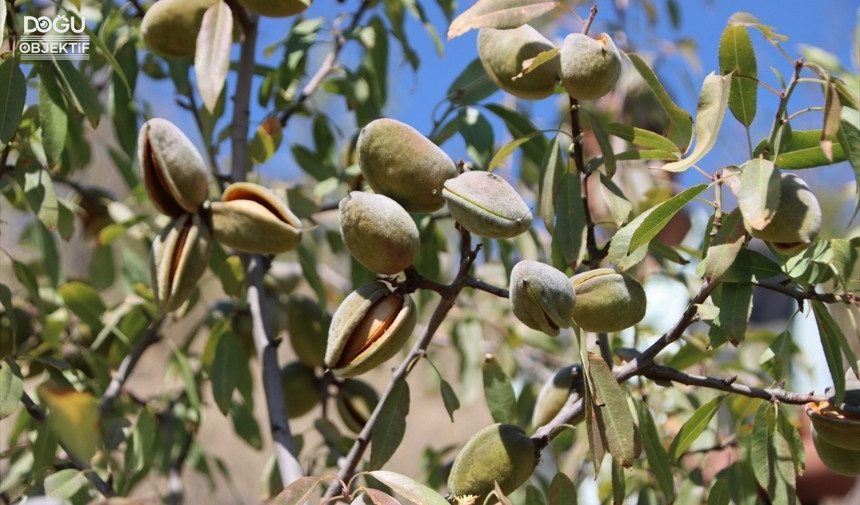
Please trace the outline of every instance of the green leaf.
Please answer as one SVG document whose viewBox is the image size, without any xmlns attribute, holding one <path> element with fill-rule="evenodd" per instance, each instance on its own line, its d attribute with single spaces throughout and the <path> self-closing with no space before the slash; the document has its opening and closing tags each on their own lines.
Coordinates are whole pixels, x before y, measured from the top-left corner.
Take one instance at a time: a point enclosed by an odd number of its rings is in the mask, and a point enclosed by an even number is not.
<svg viewBox="0 0 860 505">
<path fill-rule="evenodd" d="M 599 177 L 601 192 L 605 202 L 609 208 L 616 225 L 620 227 L 627 219 L 632 211 L 633 206 L 621 189 L 610 179 L 604 173 L 599 173 Z"/>
<path fill-rule="evenodd" d="M 539 53 L 534 57 L 523 61 L 523 70 L 511 79 L 515 81 L 523 76 L 532 72 L 544 64 L 554 59 L 559 55 L 560 49 L 554 46 L 552 49 L 546 50 Z"/>
<path fill-rule="evenodd" d="M 822 130 L 806 130 L 800 131 L 790 130 L 782 137 L 779 147 L 779 153 L 774 162 L 780 169 L 803 169 L 829 165 L 846 160 L 846 153 L 841 142 L 832 146 L 832 159 L 828 157 L 822 148 L 821 143 Z M 767 147 L 768 139 L 764 139 L 755 147 L 754 156 L 758 156 Z"/>
<path fill-rule="evenodd" d="M 103 326 L 101 318 L 107 309 L 98 292 L 88 284 L 78 281 L 72 281 L 60 286 L 57 290 L 64 302 L 72 312 L 80 318 L 82 322 L 90 327 L 94 333 L 100 332 Z"/>
<path fill-rule="evenodd" d="M 597 117 L 588 112 L 587 109 L 582 109 L 589 121 L 592 127 L 592 131 L 597 141 L 603 156 L 603 163 L 605 167 L 605 171 L 608 178 L 612 178 L 616 170 L 616 161 L 614 149 L 606 132 Z"/>
<path fill-rule="evenodd" d="M 517 424 L 516 398 L 510 379 L 494 356 L 488 355 L 484 360 L 482 369 L 484 394 L 485 400 L 491 415 L 495 422 L 502 423 Z"/>
<path fill-rule="evenodd" d="M 783 273 L 781 267 L 771 259 L 758 252 L 746 248 L 742 248 L 729 268 L 723 275 L 720 280 L 724 283 L 731 282 L 749 282 L 752 280 L 764 280 L 779 275 Z"/>
<path fill-rule="evenodd" d="M 241 348 L 237 335 L 224 323 L 215 327 L 211 333 L 201 358 L 210 380 L 214 400 L 222 414 L 226 415 L 230 409 L 232 396 L 237 382 L 237 368 L 243 366 L 244 352 Z"/>
<path fill-rule="evenodd" d="M 632 53 L 627 55 L 631 62 L 654 94 L 658 101 L 669 117 L 669 128 L 666 136 L 677 148 L 682 153 L 686 152 L 690 145 L 693 133 L 693 121 L 690 113 L 679 107 L 671 98 L 649 65 L 637 54 Z"/>
<path fill-rule="evenodd" d="M 518 138 L 529 135 L 537 129 L 528 117 L 520 113 L 497 104 L 489 104 L 484 107 L 493 113 L 505 122 L 506 127 L 513 138 Z M 536 165 L 540 166 L 547 152 L 550 147 L 548 139 L 541 134 L 523 145 L 522 148 L 524 153 L 529 160 Z"/>
<path fill-rule="evenodd" d="M 573 482 L 564 472 L 557 472 L 551 481 L 548 493 L 548 505 L 577 505 L 577 492 Z"/>
<path fill-rule="evenodd" d="M 0 107 L 4 112 L 0 117 L 0 144 L 9 144 L 17 129 L 23 114 L 26 97 L 26 80 L 17 60 L 13 57 L 0 61 Z"/>
<path fill-rule="evenodd" d="M 618 123 L 609 123 L 605 129 L 607 133 L 621 138 L 638 146 L 669 152 L 679 153 L 678 148 L 672 141 L 660 134 L 640 128 Z"/>
<path fill-rule="evenodd" d="M 126 462 L 127 468 L 131 471 L 135 473 L 144 471 L 150 467 L 154 458 L 156 450 L 156 444 L 159 434 L 159 428 L 156 416 L 152 408 L 148 406 L 141 410 L 134 428 L 131 433 Z"/>
<path fill-rule="evenodd" d="M 487 167 L 491 160 L 494 147 L 494 135 L 492 126 L 483 114 L 480 113 L 478 109 L 471 107 L 467 107 L 460 109 L 458 116 L 458 131 L 463 138 L 466 144 L 466 150 L 469 155 L 475 162 L 478 167 Z"/>
<path fill-rule="evenodd" d="M 729 107 L 735 118 L 745 126 L 749 127 L 756 114 L 757 82 L 757 70 L 755 54 L 747 28 L 742 25 L 729 24 L 722 34 L 719 47 L 719 63 L 721 75 L 732 74 L 729 101 Z"/>
<path fill-rule="evenodd" d="M 578 174 L 566 172 L 561 175 L 555 209 L 555 220 L 553 242 L 557 244 L 567 265 L 573 267 L 577 265 L 585 252 L 585 236 L 586 228 L 585 211 L 580 178 Z"/>
<path fill-rule="evenodd" d="M 698 101 L 695 125 L 695 145 L 689 156 L 681 160 L 665 164 L 659 168 L 672 172 L 679 172 L 687 170 L 703 158 L 713 147 L 716 142 L 722 124 L 729 98 L 730 82 L 730 76 L 721 77 L 711 73 L 705 78 Z"/>
<path fill-rule="evenodd" d="M 387 493 L 380 491 L 376 489 L 366 487 L 362 487 L 361 490 L 369 497 L 372 504 L 375 505 L 400 505 L 400 503 Z"/>
<path fill-rule="evenodd" d="M 452 386 L 444 379 L 440 378 L 440 391 L 445 408 L 453 424 L 454 418 L 453 416 L 454 412 L 460 408 L 460 402 Z"/>
<path fill-rule="evenodd" d="M 696 410 L 692 416 L 687 420 L 681 428 L 670 446 L 669 453 L 671 460 L 677 461 L 692 444 L 703 432 L 721 405 L 726 396 L 722 395 L 714 398 L 710 400 Z"/>
<path fill-rule="evenodd" d="M 785 409 L 780 408 L 778 412 L 777 423 L 777 432 L 784 438 L 794 466 L 794 473 L 801 476 L 804 472 L 806 459 L 804 442 L 796 426 L 792 422 L 788 414 Z"/>
<path fill-rule="evenodd" d="M 90 41 L 99 49 L 100 55 L 106 59 L 113 71 L 113 76 L 116 76 L 124 86 L 126 92 L 130 95 L 134 87 L 134 82 L 129 82 L 126 70 L 120 63 L 102 39 L 84 23 L 84 32 L 90 37 Z M 131 77 L 136 80 L 136 74 Z"/>
<path fill-rule="evenodd" d="M 791 333 L 786 330 L 778 335 L 769 346 L 761 355 L 759 359 L 759 364 L 763 370 L 771 376 L 776 381 L 780 381 L 786 378 L 792 355 L 796 347 L 793 343 Z"/>
<path fill-rule="evenodd" d="M 71 98 L 72 104 L 88 121 L 93 128 L 97 128 L 102 114 L 102 107 L 97 95 L 88 79 L 68 60 L 54 60 L 53 62 L 63 83 L 66 94 Z"/>
<path fill-rule="evenodd" d="M 46 477 L 44 482 L 45 496 L 60 498 L 64 500 L 71 500 L 76 494 L 89 485 L 89 480 L 84 472 L 74 469 L 67 468 L 52 474 Z"/>
<path fill-rule="evenodd" d="M 303 242 L 298 249 L 299 262 L 302 270 L 303 276 L 313 290 L 318 300 L 323 302 L 327 299 L 325 289 L 316 267 L 316 262 L 315 255 L 307 244 L 307 242 Z"/>
<path fill-rule="evenodd" d="M 538 131 L 534 131 L 528 135 L 514 140 L 510 142 L 498 150 L 487 165 L 487 171 L 491 171 L 501 164 L 506 159 L 521 145 L 531 140 L 535 137 L 541 135 L 542 132 Z"/>
<path fill-rule="evenodd" d="M 752 285 L 748 282 L 740 282 L 736 283 L 724 283 L 720 285 L 719 292 L 712 295 L 720 309 L 720 314 L 715 321 L 721 332 L 718 338 L 716 334 L 712 335 L 711 346 L 717 347 L 727 340 L 736 346 L 744 340 L 752 307 Z"/>
<path fill-rule="evenodd" d="M 594 410 L 597 423 L 608 450 L 615 460 L 623 466 L 628 467 L 635 457 L 634 442 L 635 433 L 633 418 L 627 402 L 627 395 L 602 357 L 593 353 L 588 353 L 588 372 L 591 382 L 594 387 Z"/>
<path fill-rule="evenodd" d="M 643 445 L 650 469 L 654 474 L 661 491 L 669 503 L 674 502 L 675 492 L 672 470 L 672 462 L 660 441 L 661 437 L 657 429 L 648 407 L 643 401 L 634 401 L 639 421 L 639 429 Z"/>
<path fill-rule="evenodd" d="M 487 74 L 479 58 L 475 58 L 453 81 L 447 90 L 446 97 L 451 102 L 463 105 L 471 105 L 477 103 L 491 95 L 499 89 L 498 87 Z"/>
<path fill-rule="evenodd" d="M 736 25 L 747 26 L 753 27 L 760 31 L 765 38 L 772 43 L 784 42 L 788 40 L 788 37 L 779 34 L 773 31 L 773 28 L 769 26 L 761 24 L 756 17 L 751 14 L 744 12 L 737 12 L 731 16 L 729 23 Z"/>
<path fill-rule="evenodd" d="M 644 160 L 676 161 L 680 159 L 680 154 L 676 151 L 669 151 L 657 149 L 651 149 L 647 150 L 636 150 L 620 152 L 615 155 L 617 161 Z"/>
<path fill-rule="evenodd" d="M 613 505 L 623 505 L 626 494 L 626 482 L 622 466 L 614 459 L 611 462 L 611 483 L 613 499 L 612 500 Z"/>
<path fill-rule="evenodd" d="M 68 126 L 67 107 L 61 90 L 55 81 L 55 77 L 51 71 L 51 67 L 40 65 L 39 98 L 39 123 L 42 130 L 42 141 L 46 158 L 50 168 L 57 168 L 62 160 L 62 156 L 66 140 Z"/>
<path fill-rule="evenodd" d="M 196 49 L 194 59 L 194 68 L 199 92 L 205 106 L 210 111 L 214 111 L 220 95 L 226 82 L 226 78 L 229 68 L 233 26 L 233 16 L 230 7 L 224 2 L 218 1 L 205 11 L 197 37 Z"/>
<path fill-rule="evenodd" d="M 857 358 L 843 333 L 823 302 L 813 299 L 811 303 L 825 356 L 832 379 L 835 395 L 834 403 L 839 405 L 843 402 L 845 387 L 845 370 L 843 366 L 843 355 L 849 364 L 857 363 Z"/>
<path fill-rule="evenodd" d="M 367 473 L 393 490 L 393 491 L 414 503 L 424 505 L 448 505 L 448 503 L 439 493 L 408 477 L 394 472 L 388 471 L 378 470 Z"/>
<path fill-rule="evenodd" d="M 472 29 L 485 28 L 505 29 L 518 27 L 539 16 L 546 13 L 555 8 L 558 3 L 554 0 L 479 0 L 451 22 L 447 35 L 448 41 L 463 34 Z"/>
<path fill-rule="evenodd" d="M 197 417 L 201 409 L 201 402 L 195 377 L 195 374 L 187 358 L 184 354 L 171 340 L 167 340 L 169 346 L 172 352 L 172 357 L 175 361 L 177 368 L 178 366 L 180 376 L 183 382 L 187 396 L 189 405 L 194 412 L 188 413 L 193 417 Z"/>
<path fill-rule="evenodd" d="M 271 502 L 274 505 L 302 505 L 312 498 L 314 489 L 324 480 L 320 477 L 308 476 L 303 476 L 294 481 L 280 492 Z"/>
<path fill-rule="evenodd" d="M 263 437 L 259 425 L 254 416 L 253 409 L 253 405 L 248 402 L 240 402 L 233 398 L 230 408 L 228 416 L 231 419 L 235 433 L 251 447 L 260 451 L 263 447 Z"/>
<path fill-rule="evenodd" d="M 36 213 L 38 218 L 49 230 L 53 231 L 57 229 L 59 217 L 59 204 L 52 179 L 50 174 L 46 169 L 37 168 L 33 171 L 20 171 L 17 177 L 19 183 L 23 188 L 28 204 L 34 213 Z"/>
<path fill-rule="evenodd" d="M 63 271 L 62 260 L 59 254 L 54 234 L 41 222 L 36 222 L 34 225 L 34 238 L 35 245 L 42 257 L 42 264 L 51 283 L 51 287 L 56 287 L 65 281 L 65 276 Z"/>
<path fill-rule="evenodd" d="M 754 229 L 762 230 L 772 221 L 781 197 L 781 174 L 772 161 L 761 158 L 756 158 L 745 163 L 742 168 L 741 185 L 738 197 L 738 204 L 745 221 Z"/>
<path fill-rule="evenodd" d="M 20 370 L 15 362 L 8 358 L 0 364 L 0 420 L 7 418 L 15 412 L 21 400 L 23 392 L 23 379 Z"/>
<path fill-rule="evenodd" d="M 746 233 L 740 211 L 736 209 L 729 214 L 724 216 L 722 224 L 707 251 L 705 262 L 705 276 L 711 283 L 721 277 L 726 271 L 732 267 L 743 246 Z"/>
<path fill-rule="evenodd" d="M 554 234 L 555 212 L 555 199 L 558 192 L 561 177 L 564 172 L 564 168 L 559 155 L 559 135 L 556 133 L 540 165 L 541 176 L 539 184 L 539 191 L 538 212 L 545 225 L 550 232 Z"/>
<path fill-rule="evenodd" d="M 38 387 L 38 395 L 49 407 L 48 421 L 51 428 L 57 435 L 60 441 L 70 453 L 84 461 L 88 461 L 96 452 L 101 442 L 102 438 L 97 407 L 98 401 L 91 393 L 78 391 L 71 389 L 62 389 L 56 386 L 45 383 Z"/>
<path fill-rule="evenodd" d="M 729 478 L 721 478 L 716 480 L 712 486 L 708 495 L 707 505 L 729 505 L 731 497 L 730 483 Z"/>
<path fill-rule="evenodd" d="M 676 213 L 680 210 L 708 187 L 706 184 L 700 184 L 689 188 L 652 208 L 646 217 L 636 229 L 631 238 L 627 252 L 631 253 L 641 247 L 645 247 L 668 223 Z"/>
<path fill-rule="evenodd" d="M 391 457 L 395 453 L 403 438 L 406 428 L 406 417 L 409 413 L 410 401 L 410 394 L 408 384 L 404 379 L 396 382 L 381 408 L 380 412 L 371 434 L 371 450 L 369 466 L 375 469 L 381 468 Z"/>
<path fill-rule="evenodd" d="M 837 136 L 839 142 L 839 146 L 844 153 L 845 157 L 853 169 L 855 178 L 855 184 L 860 185 L 860 111 L 847 107 L 843 107 L 840 126 Z M 851 217 L 852 223 L 860 211 L 860 191 L 857 191 L 855 209 Z"/>
</svg>

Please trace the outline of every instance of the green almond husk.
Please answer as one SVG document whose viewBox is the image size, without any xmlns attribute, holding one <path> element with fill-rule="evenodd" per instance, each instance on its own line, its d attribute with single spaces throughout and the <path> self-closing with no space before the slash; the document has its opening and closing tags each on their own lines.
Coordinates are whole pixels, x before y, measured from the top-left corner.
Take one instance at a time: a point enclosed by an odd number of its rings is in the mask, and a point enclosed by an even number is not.
<svg viewBox="0 0 860 505">
<path fill-rule="evenodd" d="M 526 203 L 513 187 L 502 178 L 490 172 L 470 171 L 445 181 L 442 193 L 453 218 L 468 231 L 480 236 L 490 238 L 512 238 L 528 230 L 532 221 L 531 211 Z"/>
<path fill-rule="evenodd" d="M 511 304 L 514 315 L 522 322 L 531 328 L 545 333 L 551 336 L 557 336 L 562 328 L 570 327 L 576 299 L 576 295 L 569 279 L 564 273 L 550 265 L 530 260 L 524 260 L 517 263 L 511 271 L 509 291 Z"/>
</svg>

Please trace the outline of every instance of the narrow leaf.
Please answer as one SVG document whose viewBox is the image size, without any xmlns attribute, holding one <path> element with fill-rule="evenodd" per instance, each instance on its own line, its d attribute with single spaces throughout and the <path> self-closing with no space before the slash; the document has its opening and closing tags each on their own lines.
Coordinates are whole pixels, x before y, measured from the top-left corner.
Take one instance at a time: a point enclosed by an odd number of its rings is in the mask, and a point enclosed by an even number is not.
<svg viewBox="0 0 860 505">
<path fill-rule="evenodd" d="M 241 360 L 245 357 L 236 335 L 227 325 L 223 325 L 218 332 L 214 329 L 207 342 L 207 348 L 203 355 L 208 358 L 204 362 L 211 384 L 213 397 L 215 402 L 222 414 L 226 415 L 230 409 L 233 392 L 236 388 L 238 367 L 242 366 Z"/>
<path fill-rule="evenodd" d="M 440 390 L 444 405 L 452 423 L 455 421 L 453 415 L 455 411 L 459 409 L 461 405 L 457 396 L 451 385 L 445 379 L 440 379 Z"/>
<path fill-rule="evenodd" d="M 819 332 L 821 342 L 832 379 L 835 395 L 834 403 L 839 404 L 843 402 L 845 387 L 845 370 L 843 366 L 843 354 L 848 363 L 854 364 L 858 361 L 852 349 L 845 336 L 823 302 L 812 299 L 811 303 Z"/>
<path fill-rule="evenodd" d="M 756 158 L 749 161 L 742 166 L 740 193 L 738 197 L 739 208 L 747 223 L 756 230 L 763 230 L 772 220 L 781 197 L 781 175 L 772 161 L 761 158 Z"/>
<path fill-rule="evenodd" d="M 669 503 L 674 502 L 675 492 L 672 470 L 672 463 L 666 451 L 660 442 L 661 438 L 647 405 L 642 401 L 635 402 L 639 423 L 639 427 L 643 445 L 650 469 L 654 474 L 661 491 Z"/>
<path fill-rule="evenodd" d="M 98 125 L 102 114 L 102 108 L 98 96 L 87 78 L 68 60 L 54 60 L 54 64 L 63 83 L 66 94 L 70 97 L 76 110 L 86 117 L 91 126 L 95 129 Z"/>
<path fill-rule="evenodd" d="M 669 451 L 669 455 L 672 460 L 678 460 L 692 444 L 703 432 L 721 405 L 726 396 L 722 395 L 714 398 L 707 402 L 696 410 L 692 416 L 684 424 L 676 436 L 671 445 Z"/>
<path fill-rule="evenodd" d="M 585 252 L 585 238 L 586 226 L 584 204 L 580 179 L 578 174 L 566 172 L 561 176 L 555 208 L 555 221 L 553 241 L 558 244 L 565 262 L 568 266 L 575 267 Z"/>
<path fill-rule="evenodd" d="M 696 141 L 692 152 L 687 158 L 664 165 L 660 168 L 673 172 L 679 172 L 684 171 L 693 166 L 707 154 L 713 147 L 719 134 L 729 97 L 730 82 L 730 76 L 718 76 L 712 73 L 705 78 L 699 98 L 695 126 L 695 133 Z"/>
<path fill-rule="evenodd" d="M 80 491 L 89 485 L 89 480 L 84 472 L 74 469 L 67 468 L 47 476 L 44 481 L 44 491 L 46 496 L 58 498 L 62 499 L 61 503 L 69 500 L 73 497 Z M 53 501 L 48 502 L 53 504 Z"/>
<path fill-rule="evenodd" d="M 280 492 L 271 502 L 274 505 L 304 505 L 313 495 L 314 490 L 324 479 L 312 476 L 303 476 L 294 481 Z"/>
<path fill-rule="evenodd" d="M 612 180 L 607 177 L 603 173 L 599 173 L 599 177 L 601 192 L 605 202 L 609 208 L 616 225 L 620 227 L 627 219 L 632 211 L 632 204 L 623 192 Z"/>
<path fill-rule="evenodd" d="M 406 429 L 406 417 L 409 413 L 410 401 L 410 394 L 408 385 L 406 381 L 402 380 L 396 383 L 385 400 L 376 423 L 373 428 L 371 435 L 371 451 L 369 464 L 371 468 L 379 469 L 390 459 L 401 443 Z"/>
<path fill-rule="evenodd" d="M 226 2 L 219 1 L 207 9 L 203 16 L 201 25 L 198 33 L 194 63 L 195 74 L 199 91 L 204 104 L 209 111 L 214 111 L 221 93 L 225 84 L 230 61 L 230 48 L 232 41 L 232 29 L 233 17 L 230 9 Z"/>
<path fill-rule="evenodd" d="M 835 87 L 834 82 L 830 79 L 825 88 L 825 106 L 822 131 L 820 141 L 820 145 L 826 158 L 832 163 L 834 159 L 833 152 L 833 145 L 832 141 L 837 135 L 840 125 L 842 105 Z"/>
<path fill-rule="evenodd" d="M 516 75 L 511 79 L 514 81 L 528 74 L 547 62 L 551 61 L 558 56 L 560 49 L 556 47 L 542 52 L 532 58 L 530 58 L 523 61 L 523 70 Z"/>
<path fill-rule="evenodd" d="M 705 277 L 711 282 L 721 277 L 734 263 L 743 246 L 746 233 L 740 211 L 736 209 L 729 214 L 724 216 L 721 226 L 708 249 L 706 255 Z"/>
<path fill-rule="evenodd" d="M 723 283 L 720 287 L 719 299 L 720 313 L 717 320 L 722 333 L 722 338 L 736 346 L 744 340 L 752 307 L 752 285 L 748 282 L 739 282 L 737 283 Z"/>
<path fill-rule="evenodd" d="M 362 488 L 363 492 L 367 494 L 371 501 L 373 505 L 400 505 L 400 503 L 391 496 L 383 492 L 376 489 L 363 487 L 365 488 Z"/>
<path fill-rule="evenodd" d="M 548 505 L 577 505 L 577 493 L 573 482 L 564 472 L 557 472 L 551 481 L 548 493 Z"/>
<path fill-rule="evenodd" d="M 730 482 L 728 478 L 720 478 L 715 481 L 708 495 L 707 505 L 729 505 L 731 496 Z"/>
<path fill-rule="evenodd" d="M 729 24 L 722 34 L 719 47 L 719 59 L 720 71 L 722 75 L 732 74 L 729 101 L 729 108 L 736 119 L 746 127 L 750 126 L 756 114 L 757 84 L 757 70 L 755 54 L 747 28 L 743 25 Z"/>
<path fill-rule="evenodd" d="M 49 406 L 50 410 L 48 417 L 50 426 L 68 451 L 81 460 L 88 461 L 96 452 L 102 439 L 96 400 L 91 393 L 78 391 L 71 389 L 63 389 L 46 383 L 39 386 L 38 391 L 39 397 Z"/>
<path fill-rule="evenodd" d="M 686 152 L 689 147 L 693 133 L 693 120 L 689 113 L 675 104 L 649 65 L 637 54 L 628 54 L 629 59 L 651 90 L 669 117 L 669 127 L 665 137 L 671 140 L 681 153 Z"/>
<path fill-rule="evenodd" d="M 0 364 L 0 420 L 4 419 L 12 414 L 16 411 L 21 399 L 23 391 L 23 379 L 20 370 L 15 362 L 10 358 L 8 358 Z"/>
<path fill-rule="evenodd" d="M 842 111 L 840 126 L 838 133 L 839 146 L 851 166 L 852 166 L 855 178 L 855 184 L 860 186 L 860 111 L 843 106 Z M 855 219 L 860 211 L 860 191 L 856 191 L 856 202 L 854 211 L 851 217 L 851 223 Z"/>
<path fill-rule="evenodd" d="M 563 166 L 560 162 L 559 151 L 559 135 L 556 134 L 546 153 L 541 164 L 541 177 L 539 185 L 539 193 L 538 212 L 545 225 L 550 232 L 553 232 L 555 220 L 555 199 L 558 191 L 558 187 L 562 174 Z"/>
<path fill-rule="evenodd" d="M 609 123 L 605 128 L 606 132 L 613 135 L 628 141 L 637 146 L 670 152 L 678 152 L 678 148 L 672 141 L 660 134 L 647 130 L 619 123 Z"/>
<path fill-rule="evenodd" d="M 72 281 L 62 285 L 58 288 L 58 292 L 69 309 L 96 333 L 100 332 L 103 326 L 101 318 L 107 309 L 98 292 L 89 285 L 79 281 Z"/>
<path fill-rule="evenodd" d="M 752 280 L 764 280 L 782 274 L 782 270 L 779 265 L 771 259 L 758 252 L 746 248 L 742 248 L 737 255 L 731 266 L 723 275 L 721 279 L 722 283 L 731 282 L 749 282 Z"/>
<path fill-rule="evenodd" d="M 51 67 L 42 65 L 40 69 L 39 92 L 39 123 L 42 130 L 42 140 L 46 158 L 51 169 L 55 168 L 60 164 L 66 140 L 68 121 L 66 110 L 67 106 L 61 91 L 54 80 L 54 76 L 50 71 Z"/>
<path fill-rule="evenodd" d="M 448 41 L 471 30 L 484 27 L 502 29 L 518 27 L 539 16 L 555 8 L 558 3 L 554 0 L 478 0 L 474 5 L 455 18 L 450 25 L 447 35 Z"/>
<path fill-rule="evenodd" d="M 668 200 L 657 205 L 653 209 L 636 229 L 631 238 L 628 252 L 632 252 L 641 247 L 645 246 L 665 227 L 675 214 L 702 192 L 709 186 L 705 184 L 701 184 L 688 188 L 674 196 Z"/>
<path fill-rule="evenodd" d="M 802 169 L 828 165 L 846 160 L 847 154 L 844 150 L 841 142 L 833 145 L 830 159 L 824 151 L 821 144 L 822 130 L 804 130 L 800 131 L 792 130 L 783 136 L 779 145 L 779 153 L 774 161 L 777 166 L 782 169 Z M 768 139 L 764 139 L 755 147 L 754 156 L 758 156 L 767 146 Z M 846 107 L 842 110 L 853 110 Z"/>
<path fill-rule="evenodd" d="M 269 160 L 280 146 L 283 138 L 282 131 L 282 126 L 277 116 L 271 116 L 262 122 L 256 131 L 249 145 L 249 154 L 253 163 L 258 164 L 262 164 Z"/>
<path fill-rule="evenodd" d="M 626 392 L 617 381 L 608 365 L 598 354 L 588 353 L 588 371 L 595 389 L 595 411 L 597 423 L 607 444 L 608 451 L 619 464 L 626 467 L 630 465 L 635 456 L 634 445 L 634 421 L 628 406 Z"/>
<path fill-rule="evenodd" d="M 369 472 L 370 475 L 384 484 L 400 495 L 416 504 L 427 505 L 448 505 L 448 503 L 440 494 L 426 486 L 408 477 L 394 472 L 378 470 Z"/>
<path fill-rule="evenodd" d="M 609 138 L 598 118 L 587 111 L 587 109 L 582 109 L 589 120 L 592 127 L 592 131 L 597 141 L 603 156 L 603 161 L 607 177 L 612 178 L 616 170 L 616 160 L 614 150 Z"/>
<path fill-rule="evenodd" d="M 516 424 L 517 417 L 516 400 L 514 392 L 510 379 L 494 356 L 488 355 L 484 360 L 482 369 L 485 400 L 491 415 L 495 422 L 502 423 Z"/>
<path fill-rule="evenodd" d="M 0 117 L 0 144 L 8 144 L 17 130 L 24 110 L 26 95 L 26 79 L 15 58 L 8 58 L 0 62 L 0 107 L 4 112 Z"/>
<path fill-rule="evenodd" d="M 446 98 L 454 103 L 465 105 L 472 105 L 486 98 L 498 90 L 498 87 L 487 74 L 479 58 L 475 58 L 453 81 L 446 93 Z"/>
<path fill-rule="evenodd" d="M 539 131 L 535 131 L 526 136 L 518 138 L 510 142 L 497 151 L 496 153 L 487 165 L 487 171 L 491 171 L 498 166 L 520 146 L 542 133 Z"/>
</svg>

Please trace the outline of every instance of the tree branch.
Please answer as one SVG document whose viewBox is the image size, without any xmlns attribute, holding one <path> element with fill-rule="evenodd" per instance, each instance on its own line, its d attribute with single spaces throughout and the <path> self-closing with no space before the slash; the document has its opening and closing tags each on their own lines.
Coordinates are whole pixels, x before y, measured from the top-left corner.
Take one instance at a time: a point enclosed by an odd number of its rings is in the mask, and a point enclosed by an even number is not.
<svg viewBox="0 0 860 505">
<path fill-rule="evenodd" d="M 59 440 L 59 445 L 67 454 L 73 467 L 83 473 L 86 477 L 105 498 L 117 497 L 117 495 L 111 484 L 104 480 L 90 464 L 82 460 L 69 451 L 63 442 Z M 46 422 L 46 416 L 39 406 L 35 404 L 26 392 L 22 392 L 21 397 L 21 401 L 30 416 L 40 423 Z"/>
</svg>

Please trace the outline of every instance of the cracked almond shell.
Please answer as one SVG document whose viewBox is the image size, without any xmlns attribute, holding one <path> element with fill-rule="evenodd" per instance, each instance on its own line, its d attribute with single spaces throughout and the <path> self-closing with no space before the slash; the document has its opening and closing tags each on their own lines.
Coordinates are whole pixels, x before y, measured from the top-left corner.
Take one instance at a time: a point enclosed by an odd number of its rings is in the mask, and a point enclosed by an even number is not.
<svg viewBox="0 0 860 505">
<path fill-rule="evenodd" d="M 233 183 L 225 189 L 220 202 L 213 202 L 211 208 L 214 234 L 214 238 L 223 244 L 243 252 L 261 254 L 276 254 L 296 249 L 301 241 L 300 221 L 283 202 L 267 189 L 257 184 L 245 182 Z"/>
<path fill-rule="evenodd" d="M 564 273 L 550 265 L 530 260 L 524 260 L 517 263 L 511 271 L 509 291 L 510 301 L 514 315 L 527 326 L 552 336 L 558 336 L 560 328 L 570 327 L 576 299 L 576 295 L 570 280 Z"/>
<path fill-rule="evenodd" d="M 208 176 L 204 162 L 199 152 L 187 136 L 176 126 L 168 120 L 160 118 L 153 118 L 144 123 L 140 130 L 138 138 L 138 158 L 143 184 L 153 204 L 161 213 L 174 217 L 187 213 L 195 213 L 206 198 L 208 190 Z"/>
<path fill-rule="evenodd" d="M 153 242 L 150 257 L 150 271 L 152 286 L 158 305 L 167 313 L 179 308 L 190 296 L 208 266 L 211 252 L 211 237 L 208 229 L 198 214 L 185 214 L 175 219 L 163 229 Z"/>
<path fill-rule="evenodd" d="M 638 280 L 626 273 L 619 273 L 609 268 L 600 268 L 575 275 L 570 279 L 576 294 L 577 301 L 573 311 L 573 320 L 585 331 L 609 333 L 622 330 L 638 323 L 645 315 L 647 301 L 644 289 Z"/>
<path fill-rule="evenodd" d="M 329 331 L 325 359 L 325 364 L 336 376 L 345 378 L 360 375 L 383 363 L 397 354 L 411 335 L 417 321 L 417 311 L 411 296 L 398 292 L 392 291 L 386 283 L 378 281 L 362 286 L 348 295 L 334 313 Z"/>
<path fill-rule="evenodd" d="M 444 182 L 443 195 L 453 218 L 467 230 L 477 235 L 489 238 L 512 238 L 528 230 L 532 221 L 531 211 L 526 203 L 513 187 L 506 180 L 492 173 L 483 171 L 468 171 Z"/>
<path fill-rule="evenodd" d="M 402 271 L 414 263 L 420 250 L 420 240 L 418 228 L 407 211 L 392 199 L 384 195 L 361 192 L 351 192 L 339 203 L 341 233 L 345 245 L 356 260 L 372 271 L 384 275 L 392 275 Z"/>
<path fill-rule="evenodd" d="M 458 172 L 455 164 L 443 150 L 410 125 L 388 118 L 381 118 L 368 123 L 361 131 L 357 141 L 358 163 L 366 182 L 376 193 L 385 195 L 393 199 L 409 212 L 422 213 L 432 212 L 440 209 L 445 203 L 442 197 L 442 188 L 445 181 L 456 176 Z"/>
</svg>

